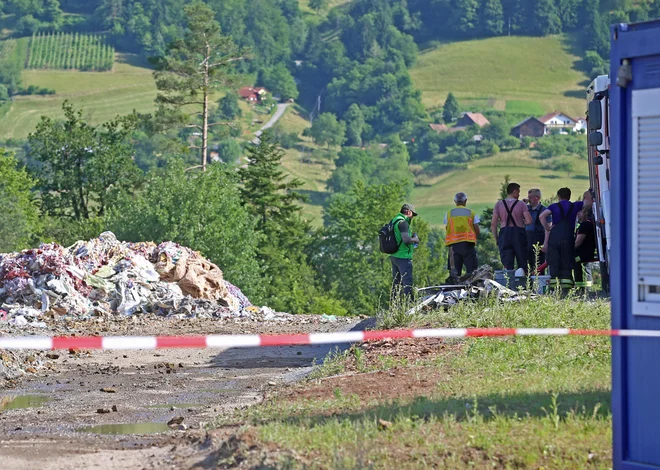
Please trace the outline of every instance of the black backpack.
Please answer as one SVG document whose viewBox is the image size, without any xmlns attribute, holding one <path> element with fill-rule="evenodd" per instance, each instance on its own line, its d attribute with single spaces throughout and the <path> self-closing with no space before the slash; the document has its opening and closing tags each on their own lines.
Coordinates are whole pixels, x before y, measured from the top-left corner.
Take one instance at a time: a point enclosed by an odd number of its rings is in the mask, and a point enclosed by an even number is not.
<svg viewBox="0 0 660 470">
<path fill-rule="evenodd" d="M 404 219 L 398 218 L 393 220 L 386 224 L 380 229 L 379 233 L 380 251 L 386 254 L 392 254 L 396 253 L 399 249 L 401 242 L 397 242 L 394 230 L 395 224 L 397 224 Z"/>
</svg>

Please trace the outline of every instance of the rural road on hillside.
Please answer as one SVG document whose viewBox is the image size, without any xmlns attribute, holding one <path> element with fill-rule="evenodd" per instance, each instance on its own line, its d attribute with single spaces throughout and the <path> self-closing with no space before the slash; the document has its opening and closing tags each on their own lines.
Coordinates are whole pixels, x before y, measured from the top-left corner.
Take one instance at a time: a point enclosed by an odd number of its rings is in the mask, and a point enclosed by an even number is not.
<svg viewBox="0 0 660 470">
<path fill-rule="evenodd" d="M 259 130 L 255 134 L 258 138 L 262 134 L 264 130 L 268 129 L 275 125 L 277 121 L 281 118 L 290 103 L 281 103 L 277 104 L 277 108 L 275 113 L 267 123 Z"/>
</svg>

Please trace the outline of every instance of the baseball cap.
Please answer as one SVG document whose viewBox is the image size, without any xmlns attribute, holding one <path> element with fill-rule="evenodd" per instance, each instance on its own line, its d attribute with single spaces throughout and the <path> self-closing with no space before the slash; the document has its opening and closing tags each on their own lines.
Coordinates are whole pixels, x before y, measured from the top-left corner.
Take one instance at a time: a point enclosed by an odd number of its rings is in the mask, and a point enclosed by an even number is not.
<svg viewBox="0 0 660 470">
<path fill-rule="evenodd" d="M 411 204 L 404 204 L 401 209 L 401 212 L 408 211 L 408 210 L 412 211 L 413 215 L 416 216 L 418 215 L 416 211 L 415 212 L 415 207 Z"/>
</svg>

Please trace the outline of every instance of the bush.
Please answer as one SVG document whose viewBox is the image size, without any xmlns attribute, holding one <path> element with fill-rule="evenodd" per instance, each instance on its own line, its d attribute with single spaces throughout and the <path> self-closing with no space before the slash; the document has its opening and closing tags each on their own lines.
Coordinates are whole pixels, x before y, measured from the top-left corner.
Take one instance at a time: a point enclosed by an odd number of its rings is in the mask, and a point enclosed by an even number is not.
<svg viewBox="0 0 660 470">
<path fill-rule="evenodd" d="M 503 149 L 512 149 L 519 148 L 521 144 L 521 142 L 519 138 L 512 136 L 507 136 L 507 137 L 503 139 L 500 143 L 500 147 Z"/>
<path fill-rule="evenodd" d="M 279 129 L 276 129 L 273 134 L 275 139 L 279 142 L 279 144 L 282 148 L 289 149 L 295 148 L 300 141 L 298 133 L 294 132 L 283 132 Z"/>
<path fill-rule="evenodd" d="M 134 197 L 124 193 L 107 219 L 109 228 L 121 239 L 129 241 L 152 240 L 156 242 L 171 240 L 199 251 L 222 269 L 229 281 L 239 286 L 249 296 L 258 296 L 262 290 L 260 279 L 260 270 L 256 255 L 258 238 L 255 232 L 255 221 L 241 203 L 235 170 L 223 165 L 210 165 L 205 173 L 186 172 L 183 162 L 174 161 L 166 169 L 153 171 L 148 177 L 143 189 Z"/>
<path fill-rule="evenodd" d="M 4 253 L 28 248 L 37 241 L 41 226 L 38 206 L 32 196 L 32 190 L 35 184 L 34 179 L 28 174 L 24 168 L 19 168 L 19 164 L 13 155 L 0 148 L 0 204 L 3 208 L 0 212 L 0 252 Z"/>
</svg>

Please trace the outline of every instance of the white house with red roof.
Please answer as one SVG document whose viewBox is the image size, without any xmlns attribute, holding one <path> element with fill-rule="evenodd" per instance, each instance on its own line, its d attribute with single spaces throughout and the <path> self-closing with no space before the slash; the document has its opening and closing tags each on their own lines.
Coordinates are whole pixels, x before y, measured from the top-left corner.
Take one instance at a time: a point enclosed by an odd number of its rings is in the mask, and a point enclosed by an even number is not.
<svg viewBox="0 0 660 470">
<path fill-rule="evenodd" d="M 268 92 L 267 88 L 261 87 L 250 87 L 246 86 L 241 88 L 240 88 L 238 92 L 240 97 L 251 103 L 259 103 L 265 96 Z"/>
<path fill-rule="evenodd" d="M 560 111 L 555 111 L 538 118 L 545 126 L 545 134 L 549 134 L 554 129 L 558 129 L 560 133 L 567 133 L 570 131 L 577 132 L 584 128 L 586 124 L 585 120 L 581 119 L 575 119 Z"/>
</svg>

